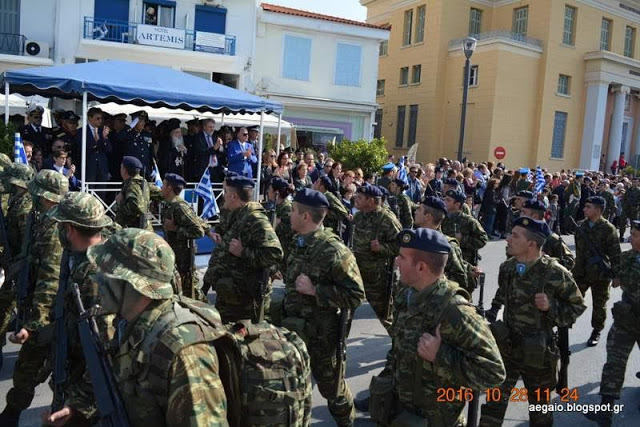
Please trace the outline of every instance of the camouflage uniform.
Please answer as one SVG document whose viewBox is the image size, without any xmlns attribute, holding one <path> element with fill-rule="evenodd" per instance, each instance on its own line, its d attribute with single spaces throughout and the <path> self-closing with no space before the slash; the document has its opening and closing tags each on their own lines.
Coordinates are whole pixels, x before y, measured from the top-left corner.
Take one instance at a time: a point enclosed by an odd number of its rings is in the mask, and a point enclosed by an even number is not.
<svg viewBox="0 0 640 427">
<path fill-rule="evenodd" d="M 329 202 L 330 206 L 324 220 L 323 225 L 327 228 L 331 229 L 336 235 L 341 236 L 341 226 L 343 220 L 347 219 L 349 212 L 340 199 L 330 191 L 327 191 L 323 193 Z"/>
<path fill-rule="evenodd" d="M 445 236 L 451 247 L 451 251 L 447 260 L 445 267 L 445 276 L 451 281 L 455 282 L 468 292 L 471 295 L 476 286 L 475 279 L 472 268 L 473 266 L 463 258 L 462 251 L 457 240 L 453 237 Z M 471 301 L 471 296 L 469 298 Z"/>
<path fill-rule="evenodd" d="M 353 251 L 362 277 L 367 300 L 387 331 L 391 328 L 392 318 L 390 307 L 394 302 L 388 298 L 387 283 L 387 272 L 392 266 L 399 249 L 396 237 L 401 228 L 400 223 L 388 209 L 379 208 L 371 212 L 358 211 L 354 217 Z M 381 251 L 376 253 L 371 250 L 371 241 L 377 239 L 380 243 Z"/>
<path fill-rule="evenodd" d="M 285 280 L 285 309 L 287 318 L 282 325 L 288 327 L 292 318 L 300 319 L 306 327 L 298 334 L 304 338 L 311 358 L 311 367 L 321 395 L 327 399 L 330 413 L 339 426 L 353 426 L 355 415 L 352 396 L 344 377 L 340 377 L 340 391 L 336 395 L 335 371 L 337 367 L 336 352 L 339 319 L 337 308 L 357 309 L 365 298 L 361 276 L 354 256 L 336 235 L 322 227 L 306 236 L 298 235 L 298 239 L 291 249 Z M 295 281 L 300 274 L 306 274 L 316 288 L 317 296 L 303 295 L 295 290 Z"/>
<path fill-rule="evenodd" d="M 34 228 L 30 249 L 27 260 L 30 271 L 25 308 L 25 323 L 21 326 L 30 332 L 30 338 L 22 345 L 13 375 L 13 388 L 7 393 L 7 411 L 17 413 L 29 407 L 33 398 L 35 387 L 46 380 L 51 370 L 46 361 L 48 355 L 51 338 L 50 313 L 58 290 L 62 249 L 58 234 L 57 222 L 51 217 L 51 209 L 45 212 L 40 212 L 39 218 Z M 51 170 L 43 170 L 27 185 L 34 200 L 34 209 L 43 208 L 42 204 L 37 202 L 36 198 L 42 198 L 58 204 L 68 190 L 69 180 L 59 172 Z"/>
<path fill-rule="evenodd" d="M 565 205 L 563 217 L 565 222 L 564 229 L 568 231 L 574 229 L 573 224 L 569 218 L 571 217 L 575 217 L 579 204 L 581 197 L 581 186 L 579 182 L 575 179 L 570 182 L 570 185 L 566 188 L 563 196 L 565 200 Z"/>
<path fill-rule="evenodd" d="M 604 328 L 606 317 L 606 304 L 609 298 L 610 279 L 602 272 L 597 263 L 593 259 L 596 255 L 590 251 L 587 241 L 577 231 L 575 235 L 576 255 L 575 265 L 572 272 L 582 294 L 585 295 L 587 290 L 591 288 L 593 304 L 592 318 L 591 323 L 593 330 L 599 332 Z M 614 226 L 602 217 L 591 228 L 588 219 L 580 220 L 579 225 L 603 256 L 609 260 L 613 267 L 617 262 L 621 251 L 618 234 Z"/>
<path fill-rule="evenodd" d="M 123 227 L 129 227 L 140 228 L 141 221 L 141 217 L 149 212 L 150 198 L 150 191 L 148 183 L 141 176 L 137 175 L 124 181 L 121 189 L 122 201 L 116 205 L 116 212 L 115 221 Z M 146 221 L 146 230 L 154 231 L 149 221 Z"/>
<path fill-rule="evenodd" d="M 483 405 L 480 426 L 498 426 L 502 425 L 512 389 L 521 376 L 528 391 L 529 404 L 545 403 L 544 393 L 535 394 L 535 390 L 551 390 L 555 388 L 557 380 L 557 364 L 559 353 L 553 335 L 553 327 L 570 327 L 586 308 L 578 288 L 570 272 L 545 254 L 526 268 L 522 275 L 517 272 L 518 262 L 514 256 L 500 265 L 498 281 L 499 288 L 491 306 L 505 305 L 503 329 L 505 337 L 497 339 L 507 373 L 505 381 L 501 385 L 501 400 Z M 553 413 L 529 412 L 531 425 L 551 425 L 553 421 Z M 543 312 L 533 304 L 535 293 L 545 293 L 549 300 L 549 311 Z M 492 329 L 497 337 L 501 335 L 495 330 L 492 324 Z"/>
<path fill-rule="evenodd" d="M 277 219 L 276 221 L 275 232 L 279 240 L 283 250 L 284 255 L 281 263 L 280 264 L 280 271 L 283 275 L 285 274 L 287 261 L 293 242 L 293 236 L 295 234 L 291 228 L 290 218 L 292 206 L 292 202 L 288 199 L 276 206 L 276 215 Z"/>
<path fill-rule="evenodd" d="M 390 202 L 391 209 L 401 224 L 403 228 L 413 228 L 413 214 L 412 212 L 414 205 L 407 195 L 403 193 L 400 193 L 391 198 Z"/>
<path fill-rule="evenodd" d="M 222 237 L 222 241 L 215 249 L 211 256 L 204 280 L 206 286 L 214 289 L 217 295 L 216 306 L 225 323 L 241 319 L 254 318 L 260 308 L 256 306 L 257 295 L 260 291 L 258 287 L 264 276 L 264 269 L 275 270 L 283 256 L 283 251 L 277 236 L 266 216 L 264 210 L 260 204 L 253 202 L 248 202 L 242 207 L 228 213 L 227 218 L 227 226 Z M 236 257 L 229 252 L 229 244 L 233 238 L 241 240 L 244 249 L 241 257 Z M 265 285 L 264 312 L 268 314 L 270 305 L 271 282 L 269 278 Z"/>
<path fill-rule="evenodd" d="M 606 202 L 606 206 L 603 215 L 604 218 L 611 222 L 616 213 L 616 205 L 614 197 L 612 192 L 608 190 L 602 190 L 597 195 L 604 198 Z"/>
<path fill-rule="evenodd" d="M 445 235 L 456 238 L 456 233 L 460 233 L 462 236 L 460 243 L 460 247 L 462 251 L 463 257 L 467 262 L 475 266 L 478 264 L 478 250 L 485 246 L 488 240 L 488 236 L 479 222 L 474 218 L 461 212 L 449 213 L 442 222 L 442 231 Z"/>
<path fill-rule="evenodd" d="M 398 306 L 396 323 L 402 326 L 394 329 L 392 348 L 388 356 L 388 367 L 393 371 L 394 385 L 402 410 L 427 419 L 428 426 L 446 426 L 461 425 L 463 418 L 464 401 L 454 400 L 443 402 L 437 401 L 437 389 L 444 386 L 457 390 L 464 387 L 480 390 L 498 386 L 504 378 L 504 367 L 495 341 L 485 322 L 467 302 L 466 293 L 455 284 L 443 277 L 419 293 L 409 287 Z M 433 334 L 439 323 L 442 342 L 434 362 L 425 361 L 417 353 L 418 342 L 424 332 Z"/>
<path fill-rule="evenodd" d="M 571 271 L 575 264 L 575 258 L 569 247 L 564 242 L 560 236 L 553 232 L 546 240 L 542 248 L 543 253 L 557 260 L 562 266 Z"/>
<path fill-rule="evenodd" d="M 203 236 L 207 232 L 209 228 L 208 224 L 197 216 L 191 207 L 179 196 L 175 196 L 173 199 L 164 203 L 164 208 L 162 213 L 163 219 L 173 219 L 173 223 L 178 228 L 174 231 L 164 230 L 165 240 L 169 243 L 175 254 L 177 271 L 180 276 L 183 294 L 191 298 L 199 297 L 198 293 L 198 279 L 195 273 L 195 265 L 192 265 L 192 246 L 196 244 L 194 240 Z"/>
<path fill-rule="evenodd" d="M 625 192 L 622 203 L 622 211 L 619 224 L 620 233 L 620 237 L 623 237 L 626 230 L 627 221 L 632 221 L 640 219 L 640 187 L 637 185 L 633 185 Z"/>
</svg>

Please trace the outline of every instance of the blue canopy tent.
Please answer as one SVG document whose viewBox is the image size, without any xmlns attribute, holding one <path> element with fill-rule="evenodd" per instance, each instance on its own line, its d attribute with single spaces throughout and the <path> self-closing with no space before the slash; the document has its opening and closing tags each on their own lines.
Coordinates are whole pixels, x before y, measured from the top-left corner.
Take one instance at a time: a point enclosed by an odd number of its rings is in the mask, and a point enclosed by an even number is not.
<svg viewBox="0 0 640 427">
<path fill-rule="evenodd" d="M 83 123 L 87 123 L 87 101 L 113 102 L 121 104 L 146 105 L 154 107 L 193 109 L 203 112 L 224 113 L 260 113 L 260 148 L 258 153 L 258 164 L 262 164 L 263 128 L 264 114 L 275 113 L 281 118 L 283 110 L 282 104 L 275 102 L 169 68 L 159 66 L 123 61 L 100 61 L 84 63 L 32 68 L 4 72 L 3 77 L 6 99 L 12 91 L 24 95 L 37 95 L 70 99 L 83 99 Z M 86 132 L 82 132 L 82 146 L 83 158 L 86 151 Z M 86 162 L 82 162 L 81 176 L 84 190 L 85 182 L 85 166 Z M 8 102 L 5 102 L 5 121 L 9 118 Z M 258 176 L 257 189 L 260 185 L 260 176 Z"/>
</svg>

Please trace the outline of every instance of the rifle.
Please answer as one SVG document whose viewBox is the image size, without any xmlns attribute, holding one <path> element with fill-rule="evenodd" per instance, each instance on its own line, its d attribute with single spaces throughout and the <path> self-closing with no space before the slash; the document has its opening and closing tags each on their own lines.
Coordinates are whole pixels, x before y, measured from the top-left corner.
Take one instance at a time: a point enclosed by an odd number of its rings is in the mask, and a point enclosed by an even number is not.
<svg viewBox="0 0 640 427">
<path fill-rule="evenodd" d="M 65 400 L 64 388 L 68 379 L 68 373 L 66 367 L 68 348 L 68 336 L 65 326 L 64 305 L 68 279 L 70 274 L 69 262 L 70 256 L 70 250 L 64 249 L 62 256 L 58 291 L 56 297 L 54 309 L 55 319 L 55 338 L 53 346 L 54 358 L 53 380 L 54 386 L 54 394 L 50 412 L 55 413 L 63 408 Z"/>
<path fill-rule="evenodd" d="M 260 275 L 260 278 L 257 285 L 257 294 L 254 298 L 254 315 L 252 319 L 252 323 L 256 324 L 262 322 L 264 319 L 264 312 L 265 306 L 264 301 L 266 296 L 268 283 L 271 275 L 270 267 L 264 267 Z"/>
<path fill-rule="evenodd" d="M 147 216 L 147 212 L 145 212 L 140 215 L 139 224 L 139 228 L 143 230 L 147 228 L 147 223 L 148 219 Z M 145 189 L 147 186 L 147 182 L 143 175 L 143 182 L 142 186 L 143 198 L 145 193 Z M 148 205 L 147 208 L 148 210 Z"/>
<path fill-rule="evenodd" d="M 556 392 L 560 394 L 562 390 L 568 388 L 568 366 L 570 362 L 571 351 L 569 349 L 569 327 L 558 327 L 558 348 L 560 352 L 560 367 L 558 375 L 558 380 L 556 388 Z"/>
<path fill-rule="evenodd" d="M 348 337 L 351 325 L 352 317 L 352 310 L 347 308 L 341 308 L 338 323 L 338 329 L 336 353 L 336 357 L 337 365 L 334 374 L 335 394 L 340 395 L 340 389 L 345 372 L 346 366 L 346 362 L 347 346 L 346 341 Z"/>
<path fill-rule="evenodd" d="M 467 427 L 477 427 L 478 423 L 479 403 L 479 392 L 474 390 L 472 399 L 469 403 L 468 412 L 468 420 Z M 479 291 L 479 297 L 478 304 L 476 308 L 478 314 L 484 318 L 485 318 L 485 311 L 483 305 L 484 293 L 485 277 L 485 273 L 481 273 L 478 277 Z"/>
<path fill-rule="evenodd" d="M 102 343 L 94 317 L 100 310 L 100 306 L 94 306 L 88 310 L 84 309 L 79 290 L 78 284 L 72 283 L 73 296 L 79 312 L 78 328 L 81 342 L 86 362 L 86 367 L 91 379 L 92 387 L 100 415 L 99 426 L 128 427 L 129 423 L 124 405 L 117 386 L 116 380 L 111 368 L 107 353 Z"/>
<path fill-rule="evenodd" d="M 609 261 L 605 258 L 586 233 L 583 229 L 581 229 L 572 216 L 569 216 L 570 221 L 572 222 L 576 232 L 580 234 L 585 240 L 590 250 L 593 255 L 587 262 L 590 264 L 596 264 L 603 273 L 605 273 L 606 277 L 610 279 L 615 279 L 615 274 Z"/>
<path fill-rule="evenodd" d="M 196 299 L 196 290 L 194 286 L 194 278 L 196 275 L 196 265 L 195 261 L 196 253 L 196 246 L 195 239 L 188 239 L 188 245 L 190 250 L 190 254 L 189 279 L 192 282 L 188 284 L 183 284 L 183 289 L 186 287 L 191 290 L 191 295 L 187 295 L 190 298 Z"/>
<path fill-rule="evenodd" d="M 387 319 L 391 316 L 392 308 L 393 291 L 394 273 L 394 262 L 392 258 L 385 272 L 386 282 L 386 295 L 387 299 L 386 310 L 385 318 Z"/>
<path fill-rule="evenodd" d="M 27 219 L 21 256 L 24 258 L 20 261 L 25 264 L 21 271 L 17 286 L 17 312 L 15 326 L 15 330 L 16 334 L 19 333 L 26 318 L 26 302 L 30 277 L 29 255 L 33 241 L 33 235 L 36 219 L 37 212 L 32 209 Z"/>
</svg>

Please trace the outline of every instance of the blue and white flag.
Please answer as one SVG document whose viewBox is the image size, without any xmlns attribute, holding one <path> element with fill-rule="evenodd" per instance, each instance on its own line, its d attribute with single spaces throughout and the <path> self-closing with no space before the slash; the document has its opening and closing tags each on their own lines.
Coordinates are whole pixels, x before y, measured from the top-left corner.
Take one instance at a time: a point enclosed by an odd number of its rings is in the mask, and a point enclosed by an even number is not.
<svg viewBox="0 0 640 427">
<path fill-rule="evenodd" d="M 27 156 L 22 142 L 20 133 L 16 132 L 14 136 L 14 162 L 17 163 L 28 164 Z"/>
<path fill-rule="evenodd" d="M 536 179 L 535 188 L 536 194 L 537 194 L 541 193 L 544 188 L 546 183 L 545 180 L 544 175 L 540 167 L 536 167 Z"/>
<path fill-rule="evenodd" d="M 163 186 L 163 181 L 160 175 L 160 173 L 157 164 L 154 159 L 154 167 L 152 172 L 151 175 L 153 179 L 155 184 L 158 188 L 162 188 Z"/>
<path fill-rule="evenodd" d="M 202 197 L 205 203 L 201 217 L 207 219 L 211 217 L 219 214 L 219 209 L 212 189 L 209 168 L 206 168 L 204 173 L 195 190 L 196 194 L 200 197 Z"/>
<path fill-rule="evenodd" d="M 405 166 L 405 163 L 404 156 L 400 158 L 399 167 L 397 178 L 398 179 L 402 180 L 405 184 L 409 184 L 407 173 Z"/>
</svg>

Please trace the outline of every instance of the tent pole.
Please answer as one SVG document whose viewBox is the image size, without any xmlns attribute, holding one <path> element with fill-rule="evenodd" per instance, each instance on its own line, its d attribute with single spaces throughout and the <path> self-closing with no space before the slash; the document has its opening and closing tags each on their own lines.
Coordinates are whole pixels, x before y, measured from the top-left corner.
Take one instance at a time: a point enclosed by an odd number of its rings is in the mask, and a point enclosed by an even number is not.
<svg viewBox="0 0 640 427">
<path fill-rule="evenodd" d="M 257 174 L 258 174 L 256 187 L 256 191 L 254 191 L 254 197 L 255 201 L 259 201 L 260 191 L 262 164 L 263 141 L 264 121 L 264 109 L 260 114 L 260 121 L 259 140 L 258 161 Z"/>
<path fill-rule="evenodd" d="M 5 119 L 5 125 L 7 125 L 9 121 L 10 108 L 9 103 L 9 82 L 5 80 L 5 113 L 4 111 Z"/>
<path fill-rule="evenodd" d="M 87 137 L 86 133 L 87 119 L 87 93 L 88 92 L 84 91 L 82 101 L 82 113 L 83 125 L 81 129 L 82 134 L 81 165 L 81 191 L 84 192 L 86 191 L 86 157 Z"/>
<path fill-rule="evenodd" d="M 280 154 L 281 134 L 281 129 L 282 113 L 280 113 L 278 117 L 277 139 L 277 141 L 276 154 L 279 155 Z"/>
<path fill-rule="evenodd" d="M 225 120 L 225 114 L 226 113 L 222 112 L 221 119 L 221 126 L 224 126 Z"/>
</svg>

